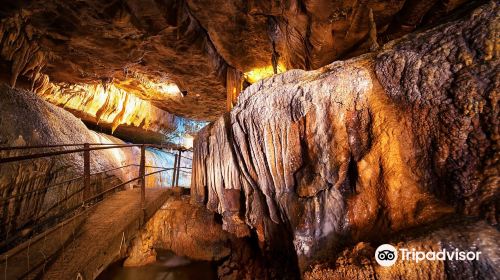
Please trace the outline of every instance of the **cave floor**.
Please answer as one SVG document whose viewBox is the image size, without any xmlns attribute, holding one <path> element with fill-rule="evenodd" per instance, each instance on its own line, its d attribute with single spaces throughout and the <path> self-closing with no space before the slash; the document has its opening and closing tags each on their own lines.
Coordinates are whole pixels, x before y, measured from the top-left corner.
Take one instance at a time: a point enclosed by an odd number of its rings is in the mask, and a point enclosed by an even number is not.
<svg viewBox="0 0 500 280">
<path fill-rule="evenodd" d="M 88 211 L 82 225 L 74 230 L 70 237 L 65 243 L 55 236 L 48 235 L 41 240 L 40 244 L 31 244 L 31 251 L 45 251 L 47 247 L 54 247 L 56 242 L 60 242 L 58 251 L 51 260 L 46 261 L 39 268 L 44 271 L 32 272 L 28 278 L 36 277 L 38 273 L 42 272 L 44 279 L 94 279 L 109 265 L 123 256 L 129 243 L 148 219 L 161 207 L 171 192 L 166 188 L 146 188 L 146 207 L 144 215 L 140 205 L 140 189 L 131 189 L 114 193 Z M 19 254 L 19 260 L 11 259 L 9 262 L 18 268 L 27 261 L 22 257 L 26 254 Z M 36 261 L 32 256 L 31 263 L 32 267 Z M 58 235 L 58 230 L 51 235 Z M 26 266 L 30 263 L 28 258 Z"/>
<path fill-rule="evenodd" d="M 99 204 L 89 215 L 80 232 L 81 232 L 62 252 L 55 262 L 49 268 L 44 277 L 47 279 L 57 279 L 74 278 L 80 274 L 86 279 L 93 279 L 114 260 L 125 253 L 128 243 L 138 231 L 145 222 L 140 204 L 140 189 L 131 189 L 125 191 L 117 192 Z M 150 217 L 159 209 L 166 199 L 168 195 L 167 188 L 148 188 L 146 191 L 146 220 Z"/>
<path fill-rule="evenodd" d="M 213 280 L 217 279 L 217 266 L 215 262 L 207 261 L 192 260 L 188 258 L 176 255 L 172 252 L 167 250 L 156 249 L 156 262 L 137 267 L 127 267 L 123 265 L 124 260 L 119 261 L 114 263 L 101 273 L 96 280 L 125 280 L 148 279 L 164 279 L 187 280 L 196 279 Z"/>
</svg>

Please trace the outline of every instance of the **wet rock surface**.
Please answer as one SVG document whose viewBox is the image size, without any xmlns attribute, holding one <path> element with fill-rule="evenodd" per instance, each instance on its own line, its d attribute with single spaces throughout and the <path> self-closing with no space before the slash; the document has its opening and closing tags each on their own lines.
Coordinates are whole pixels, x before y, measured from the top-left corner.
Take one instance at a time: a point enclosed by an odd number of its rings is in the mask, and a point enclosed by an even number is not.
<svg viewBox="0 0 500 280">
<path fill-rule="evenodd" d="M 498 53 L 494 48 L 498 26 L 498 5 L 492 2 L 457 20 L 389 43 L 380 52 L 329 65 L 316 71 L 293 70 L 252 85 L 241 94 L 234 109 L 201 131 L 195 141 L 191 200 L 223 216 L 223 228 L 239 236 L 253 235 L 272 263 L 287 263 L 289 268 L 281 268 L 280 275 L 298 277 L 292 266 L 298 267 L 302 273 L 316 263 L 335 263 L 338 254 L 346 246 L 360 242 L 389 242 L 387 237 L 409 229 L 420 228 L 443 217 L 458 216 L 474 216 L 496 226 L 498 219 L 499 174 L 498 151 L 499 140 L 498 129 Z M 490 268 L 469 269 L 486 277 L 491 274 Z M 444 278 L 451 277 L 442 269 L 436 272 Z M 497 229 L 489 228 L 494 235 Z"/>
</svg>

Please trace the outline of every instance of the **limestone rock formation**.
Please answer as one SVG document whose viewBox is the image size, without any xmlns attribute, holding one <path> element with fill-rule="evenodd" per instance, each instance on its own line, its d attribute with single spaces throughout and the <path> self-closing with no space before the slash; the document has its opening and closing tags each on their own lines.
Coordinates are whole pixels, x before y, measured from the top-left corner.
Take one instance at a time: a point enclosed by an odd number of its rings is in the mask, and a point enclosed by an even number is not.
<svg viewBox="0 0 500 280">
<path fill-rule="evenodd" d="M 81 177 L 83 173 L 83 153 L 73 153 L 50 158 L 43 158 L 4 164 L 0 165 L 0 193 L 1 205 L 0 218 L 4 226 L 0 227 L 2 239 L 1 247 L 15 244 L 12 238 L 21 231 L 32 232 L 35 226 L 77 205 L 81 205 L 82 197 L 82 180 L 76 180 L 61 184 L 68 180 Z M 0 147 L 65 144 L 70 143 L 94 143 L 125 144 L 122 140 L 88 130 L 82 122 L 66 111 L 40 99 L 35 93 L 11 89 L 6 85 L 0 83 Z M 91 173 L 99 173 L 91 177 L 91 194 L 94 195 L 138 176 L 138 166 L 130 165 L 139 163 L 140 151 L 138 147 L 133 148 L 104 150 L 91 152 Z M 147 165 L 169 167 L 173 166 L 173 156 L 156 149 L 148 149 L 146 153 Z M 171 184 L 171 174 L 163 172 L 146 179 L 147 186 L 167 186 Z M 35 149 L 30 150 L 0 150 L 1 158 L 41 152 Z M 63 208 L 54 207 L 58 201 L 67 201 Z M 125 165 L 125 168 L 103 173 L 98 172 L 117 168 Z M 158 170 L 153 168 L 147 168 L 146 173 Z M 12 199 L 3 200 L 15 195 L 21 195 Z M 65 147 L 64 149 L 73 149 L 76 147 Z M 52 152 L 62 148 L 52 148 Z"/>
<path fill-rule="evenodd" d="M 133 245 L 127 265 L 140 265 L 154 260 L 154 248 L 168 249 L 191 258 L 216 261 L 220 279 L 371 278 L 438 277 L 446 280 L 454 275 L 489 278 L 499 275 L 498 250 L 499 169 L 499 39 L 500 6 L 496 1 L 480 0 L 333 0 L 108 0 L 51 0 L 29 1 L 3 0 L 0 6 L 0 145 L 13 146 L 71 143 L 125 143 L 118 139 L 88 130 L 106 131 L 132 142 L 163 142 L 165 135 L 183 129 L 176 123 L 181 117 L 213 122 L 196 136 L 190 199 L 176 192 L 149 223 Z M 38 159 L 0 166 L 0 237 L 0 250 L 13 245 L 59 218 L 82 203 L 81 184 L 73 180 L 59 189 L 50 186 L 82 175 L 82 154 L 71 154 L 52 159 Z M 457 264 L 452 262 L 424 263 L 420 268 L 404 262 L 386 270 L 374 265 L 373 249 L 385 242 L 421 248 L 468 248 L 484 251 L 485 260 Z M 92 152 L 92 173 L 138 162 L 139 150 L 133 149 Z M 92 194 L 136 176 L 136 165 L 128 169 L 98 173 L 92 180 Z M 172 166 L 173 158 L 162 151 L 149 149 L 146 156 L 150 166 Z M 166 173 L 147 179 L 147 185 L 168 185 L 172 179 Z M 1 158 L 23 153 L 0 149 Z M 62 207 L 55 207 L 62 200 L 69 202 Z"/>
<path fill-rule="evenodd" d="M 144 142 L 151 143 L 164 143 L 167 135 L 176 129 L 176 120 L 175 116 L 154 106 L 148 101 L 139 98 L 135 95 L 118 88 L 112 85 L 105 86 L 100 84 L 94 85 L 69 85 L 65 84 L 55 85 L 51 84 L 49 88 L 43 92 L 39 92 L 40 96 L 51 103 L 59 106 L 69 111 L 77 117 L 89 124 L 102 129 L 107 129 L 111 134 L 120 136 L 122 139 L 132 140 L 136 143 Z"/>
<path fill-rule="evenodd" d="M 224 101 L 232 89 L 227 84 L 226 77 L 234 71 L 249 76 L 256 74 L 259 79 L 287 69 L 317 69 L 336 60 L 372 51 L 389 39 L 397 38 L 420 27 L 432 24 L 458 9 L 482 1 L 464 1 L 432 0 L 356 1 L 304 0 L 280 1 L 254 0 L 250 1 L 176 0 L 115 0 L 111 1 L 87 0 L 72 2 L 62 0 L 36 1 L 4 0 L 0 9 L 0 39 L 2 79 L 13 85 L 26 81 L 32 88 L 43 88 L 49 80 L 60 83 L 80 84 L 111 83 L 168 112 L 196 119 L 213 120 L 225 111 Z M 180 89 L 169 95 L 164 86 L 175 83 Z"/>
<path fill-rule="evenodd" d="M 499 274 L 500 258 L 496 242 L 500 237 L 499 231 L 483 222 L 463 221 L 447 221 L 447 225 L 441 228 L 425 227 L 415 233 L 410 233 L 401 240 L 394 244 L 399 248 L 427 252 L 432 251 L 453 253 L 457 249 L 468 252 L 480 252 L 478 261 L 446 260 L 425 260 L 418 262 L 401 260 L 402 256 L 398 257 L 398 261 L 392 266 L 386 267 L 378 265 L 373 259 L 375 249 L 368 244 L 361 242 L 352 247 L 345 249 L 339 256 L 334 265 L 330 267 L 323 264 L 315 265 L 312 270 L 304 274 L 304 279 L 310 280 L 333 279 L 466 279 L 496 279 Z"/>
<path fill-rule="evenodd" d="M 203 206 L 190 203 L 189 197 L 183 189 L 174 188 L 169 193 L 169 198 L 162 207 L 147 223 L 139 235 L 133 241 L 128 250 L 128 256 L 123 266 L 141 266 L 156 261 L 156 249 L 168 250 L 180 256 L 195 260 L 212 261 L 218 268 L 218 279 L 264 279 L 272 276 L 272 279 L 280 278 L 279 274 L 270 274 L 260 252 L 250 238 L 239 238 L 222 229 L 220 218 L 217 214 L 210 211 Z"/>
<path fill-rule="evenodd" d="M 172 192 L 168 199 L 159 211 L 149 220 L 140 234 L 134 241 L 129 251 L 129 256 L 123 265 L 128 266 L 139 266 L 156 261 L 156 255 L 155 248 L 166 249 L 174 252 L 176 255 L 185 256 L 195 260 L 217 261 L 229 256 L 231 249 L 229 245 L 230 234 L 222 230 L 222 227 L 216 222 L 214 214 L 203 207 L 189 204 L 189 196 L 182 195 L 182 190 L 177 189 Z"/>
<path fill-rule="evenodd" d="M 494 226 L 498 223 L 499 171 L 499 123 L 498 90 L 500 81 L 497 43 L 499 8 L 497 3 L 490 2 L 459 19 L 389 43 L 380 51 L 349 60 L 336 62 L 315 71 L 293 70 L 253 84 L 241 94 L 234 109 L 204 129 L 195 141 L 192 186 L 192 202 L 201 204 L 222 215 L 225 229 L 240 236 L 255 235 L 271 263 L 286 262 L 292 267 L 296 256 L 296 265 L 303 272 L 316 262 L 333 262 L 346 245 L 363 241 L 378 244 L 397 232 L 430 224 L 443 217 L 470 216 L 484 219 Z M 282 268 L 284 275 L 293 275 L 293 269 Z"/>
<path fill-rule="evenodd" d="M 35 82 L 37 87 L 46 82 L 37 73 L 42 67 L 52 82 L 79 83 L 111 82 L 144 99 L 152 101 L 153 105 L 178 115 L 208 119 L 212 118 L 224 111 L 225 89 L 224 88 L 226 64 L 221 58 L 206 35 L 181 1 L 171 1 L 161 2 L 141 1 L 115 1 L 111 2 L 93 1 L 70 3 L 66 1 L 34 2 L 24 6 L 22 11 L 15 13 L 2 21 L 2 58 L 7 62 L 3 69 L 12 72 L 11 84 L 14 85 L 18 76 L 24 74 Z M 169 94 L 163 86 L 175 82 L 184 93 Z"/>
</svg>

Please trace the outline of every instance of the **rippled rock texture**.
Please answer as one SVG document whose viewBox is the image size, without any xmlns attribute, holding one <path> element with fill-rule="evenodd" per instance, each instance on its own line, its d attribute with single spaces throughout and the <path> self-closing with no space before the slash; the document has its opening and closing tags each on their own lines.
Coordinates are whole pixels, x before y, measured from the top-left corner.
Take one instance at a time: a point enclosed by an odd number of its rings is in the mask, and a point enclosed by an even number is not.
<svg viewBox="0 0 500 280">
<path fill-rule="evenodd" d="M 293 263 L 303 272 L 316 262 L 335 262 L 338 253 L 347 245 L 362 241 L 376 243 L 388 241 L 390 236 L 407 229 L 418 228 L 444 217 L 465 215 L 484 219 L 491 224 L 498 224 L 499 141 L 498 72 L 499 62 L 497 46 L 499 6 L 492 2 L 457 20 L 389 43 L 380 52 L 329 65 L 316 71 L 293 70 L 252 85 L 241 94 L 234 109 L 204 129 L 195 141 L 192 201 L 222 215 L 224 229 L 239 236 L 255 235 L 263 252 L 269 256 L 270 263 L 286 263 L 291 265 L 281 269 L 281 274 L 294 276 Z"/>
<path fill-rule="evenodd" d="M 316 69 L 339 59 L 373 51 L 390 38 L 397 38 L 419 27 L 433 24 L 461 6 L 467 6 L 469 1 L 428 0 L 358 1 L 302 0 L 280 1 L 256 0 L 247 1 L 231 0 L 117 0 L 109 1 L 91 0 L 75 1 L 55 0 L 33 1 L 4 0 L 0 9 L 0 40 L 2 76 L 13 85 L 20 80 L 28 80 L 32 88 L 40 88 L 48 83 L 47 74 L 53 82 L 72 84 L 110 82 L 142 99 L 150 100 L 154 106 L 174 114 L 196 119 L 213 120 L 225 111 L 226 94 L 233 90 L 226 76 L 247 74 L 249 81 L 271 75 L 281 69 Z M 162 85 L 176 83 L 181 91 L 174 94 L 165 94 Z"/>
<path fill-rule="evenodd" d="M 0 191 L 1 207 L 0 218 L 3 224 L 0 230 L 2 241 L 13 242 L 10 238 L 21 232 L 28 234 L 33 228 L 75 206 L 81 205 L 83 193 L 81 179 L 65 183 L 68 180 L 81 177 L 83 173 L 83 153 L 74 153 L 48 158 L 43 158 L 4 164 L 0 164 Z M 80 143 L 92 143 L 125 144 L 122 140 L 88 130 L 82 122 L 66 111 L 40 99 L 36 94 L 27 91 L 10 89 L 7 85 L 0 84 L 0 145 L 9 147 L 16 146 L 46 145 Z M 91 174 L 124 166 L 125 168 L 97 174 L 91 177 L 91 196 L 96 194 L 138 176 L 138 167 L 130 164 L 139 164 L 140 152 L 138 147 L 132 148 L 91 151 Z M 146 166 L 173 167 L 173 156 L 162 151 L 149 148 L 146 152 Z M 168 186 L 172 183 L 171 174 L 165 172 L 147 177 L 146 186 Z M 61 147 L 41 150 L 26 150 L 0 151 L 1 158 L 14 156 L 61 150 Z M 63 208 L 53 206 L 60 201 L 67 201 Z M 7 197 L 15 196 L 22 194 L 27 194 L 5 201 Z M 153 168 L 147 168 L 146 173 L 158 170 Z M 82 147 L 67 147 L 62 150 L 68 150 Z"/>
<path fill-rule="evenodd" d="M 164 143 L 168 135 L 176 129 L 175 116 L 154 106 L 149 102 L 139 98 L 135 95 L 131 94 L 112 85 L 105 86 L 100 84 L 94 85 L 53 85 L 44 92 L 39 92 L 40 96 L 51 103 L 61 107 L 69 111 L 77 117 L 89 124 L 104 129 L 111 134 L 119 136 L 124 139 L 131 140 L 136 143 L 144 142 L 151 143 Z"/>
</svg>

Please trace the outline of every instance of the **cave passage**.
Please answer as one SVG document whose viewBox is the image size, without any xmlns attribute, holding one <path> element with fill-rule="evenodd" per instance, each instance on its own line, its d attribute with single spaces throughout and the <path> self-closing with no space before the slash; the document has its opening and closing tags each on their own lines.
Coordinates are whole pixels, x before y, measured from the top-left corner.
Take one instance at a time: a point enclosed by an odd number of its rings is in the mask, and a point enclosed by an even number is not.
<svg viewBox="0 0 500 280">
<path fill-rule="evenodd" d="M 497 1 L 483 0 L 303 1 L 227 0 L 48 0 L 32 1 L 2 0 L 0 14 L 0 279 L 376 279 L 500 279 L 499 216 L 500 205 L 500 90 L 500 8 Z"/>
</svg>

